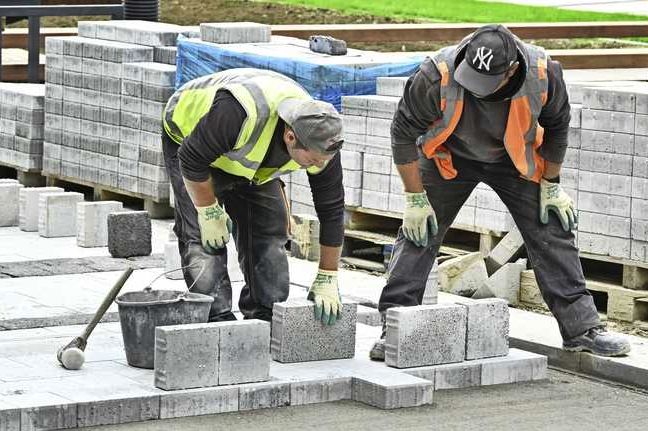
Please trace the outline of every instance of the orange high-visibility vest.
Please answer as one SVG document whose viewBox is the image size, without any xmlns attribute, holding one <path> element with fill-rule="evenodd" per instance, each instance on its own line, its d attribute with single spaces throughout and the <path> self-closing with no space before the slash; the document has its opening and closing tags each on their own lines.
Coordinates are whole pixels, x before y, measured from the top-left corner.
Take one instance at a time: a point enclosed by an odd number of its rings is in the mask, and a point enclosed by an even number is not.
<svg viewBox="0 0 648 431">
<path fill-rule="evenodd" d="M 547 55 L 542 48 L 518 41 L 528 52 L 526 76 L 524 83 L 516 94 L 511 98 L 510 107 L 504 138 L 504 145 L 515 166 L 522 176 L 530 181 L 539 182 L 544 171 L 544 160 L 537 151 L 542 144 L 544 129 L 539 125 L 537 120 L 546 101 L 548 84 L 546 69 L 547 65 Z M 464 104 L 464 89 L 454 79 L 454 72 L 456 55 L 466 43 L 467 39 L 459 45 L 445 48 L 436 53 L 432 59 L 441 75 L 440 100 L 440 109 L 443 114 L 442 118 L 431 124 L 428 131 L 418 139 L 425 156 L 434 160 L 442 176 L 446 179 L 456 178 L 457 172 L 453 165 L 451 155 L 444 144 L 453 132 L 460 121 Z"/>
</svg>

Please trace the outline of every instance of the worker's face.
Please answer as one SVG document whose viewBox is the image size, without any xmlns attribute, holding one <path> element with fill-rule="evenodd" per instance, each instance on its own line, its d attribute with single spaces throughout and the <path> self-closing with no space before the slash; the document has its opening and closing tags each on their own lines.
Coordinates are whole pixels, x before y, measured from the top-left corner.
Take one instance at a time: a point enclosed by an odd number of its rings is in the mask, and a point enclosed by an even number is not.
<svg viewBox="0 0 648 431">
<path fill-rule="evenodd" d="M 299 142 L 294 132 L 287 125 L 284 132 L 284 140 L 288 152 L 291 158 L 304 168 L 308 168 L 314 166 L 320 168 L 324 167 L 326 163 L 334 157 L 334 155 L 325 155 L 313 150 L 307 148 Z"/>
<path fill-rule="evenodd" d="M 510 82 L 510 80 L 515 74 L 519 66 L 519 62 L 516 61 L 511 67 L 506 75 L 491 94 L 493 94 L 505 86 Z M 484 98 L 474 94 L 472 95 L 478 98 Z"/>
</svg>

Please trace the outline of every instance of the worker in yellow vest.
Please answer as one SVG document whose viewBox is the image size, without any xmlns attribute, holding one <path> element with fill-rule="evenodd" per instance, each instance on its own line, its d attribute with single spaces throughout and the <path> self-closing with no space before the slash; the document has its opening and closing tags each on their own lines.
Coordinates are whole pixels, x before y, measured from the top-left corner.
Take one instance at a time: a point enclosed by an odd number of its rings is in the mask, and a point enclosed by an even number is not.
<svg viewBox="0 0 648 431">
<path fill-rule="evenodd" d="M 578 220 L 573 201 L 560 185 L 561 164 L 566 151 L 570 114 L 570 106 L 560 64 L 550 59 L 542 48 L 524 43 L 502 25 L 487 25 L 468 36 L 458 45 L 444 48 L 423 62 L 418 70 L 408 81 L 394 117 L 391 131 L 393 156 L 404 185 L 406 200 L 402 227 L 396 240 L 387 283 L 382 292 L 379 305 L 382 316 L 391 307 L 420 305 L 428 276 L 446 232 L 474 188 L 481 182 L 491 187 L 507 207 L 522 234 L 531 263 L 544 299 L 558 322 L 565 349 L 611 356 L 626 354 L 631 348 L 626 338 L 607 332 L 602 326 L 592 297 L 587 290 L 573 232 Z M 383 334 L 370 351 L 371 359 L 384 360 L 384 324 Z"/>
<path fill-rule="evenodd" d="M 287 300 L 289 289 L 289 271 L 285 248 L 289 223 L 289 211 L 280 176 L 303 168 L 307 171 L 315 208 L 320 221 L 320 256 L 319 269 L 307 297 L 315 302 L 315 317 L 325 324 L 332 324 L 340 317 L 342 308 L 337 283 L 337 271 L 343 237 L 344 194 L 339 150 L 342 145 L 342 119 L 331 104 L 315 100 L 297 83 L 278 73 L 255 69 L 231 69 L 186 82 L 167 102 L 163 116 L 163 152 L 175 199 L 175 226 L 185 281 L 192 291 L 214 297 L 209 321 L 234 320 L 231 283 L 227 271 L 226 244 L 233 233 L 245 282 L 239 301 L 239 308 L 244 317 L 271 320 L 273 303 Z"/>
</svg>

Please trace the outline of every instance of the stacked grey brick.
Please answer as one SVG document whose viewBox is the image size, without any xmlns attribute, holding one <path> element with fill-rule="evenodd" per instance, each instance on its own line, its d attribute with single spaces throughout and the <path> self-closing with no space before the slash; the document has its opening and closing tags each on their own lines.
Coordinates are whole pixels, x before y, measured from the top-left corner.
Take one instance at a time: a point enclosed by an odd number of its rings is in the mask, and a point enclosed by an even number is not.
<svg viewBox="0 0 648 431">
<path fill-rule="evenodd" d="M 46 76 L 44 172 L 138 194 L 156 201 L 166 201 L 169 196 L 169 184 L 163 165 L 160 138 L 162 109 L 175 84 L 175 65 L 152 62 L 158 57 L 168 63 L 175 63 L 174 46 L 180 34 L 195 36 L 197 31 L 175 25 L 140 21 L 109 21 L 105 22 L 79 22 L 79 37 L 49 37 L 46 42 Z"/>
<path fill-rule="evenodd" d="M 44 103 L 45 89 L 42 84 L 30 84 L 0 83 L 0 164 L 8 165 L 25 172 L 42 170 L 42 164 L 44 129 Z"/>
</svg>

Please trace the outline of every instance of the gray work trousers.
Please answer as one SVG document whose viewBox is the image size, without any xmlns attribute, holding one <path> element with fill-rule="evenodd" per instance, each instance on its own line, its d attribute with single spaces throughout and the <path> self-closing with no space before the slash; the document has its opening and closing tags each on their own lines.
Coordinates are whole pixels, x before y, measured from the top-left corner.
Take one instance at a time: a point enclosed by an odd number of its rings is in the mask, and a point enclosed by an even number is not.
<svg viewBox="0 0 648 431">
<path fill-rule="evenodd" d="M 420 159 L 420 168 L 423 184 L 429 200 L 436 214 L 439 230 L 428 247 L 418 247 L 404 237 L 401 231 L 398 235 L 389 268 L 388 281 L 381 294 L 379 308 L 382 313 L 390 307 L 421 305 L 427 278 L 445 235 L 460 209 L 478 183 L 483 182 L 492 188 L 506 205 L 523 237 L 529 258 L 544 299 L 559 324 L 560 332 L 565 340 L 581 334 L 601 324 L 592 297 L 585 287 L 585 281 L 573 233 L 564 231 L 557 217 L 552 213 L 547 226 L 541 223 L 539 217 L 539 184 L 522 178 L 509 159 L 498 163 L 480 163 L 453 156 L 453 162 L 458 174 L 453 180 L 446 180 L 442 178 L 432 160 Z"/>
<path fill-rule="evenodd" d="M 281 181 L 274 180 L 262 185 L 254 185 L 244 178 L 227 174 L 217 169 L 210 169 L 215 192 L 220 203 L 233 222 L 233 236 L 238 254 L 239 264 L 244 275 L 245 283 L 239 301 L 239 309 L 246 319 L 271 320 L 273 303 L 287 300 L 289 289 L 289 278 L 288 263 L 285 246 L 287 241 L 288 211 Z M 216 255 L 207 254 L 202 245 L 196 210 L 185 187 L 181 173 L 177 154 L 179 146 L 163 131 L 162 139 L 165 161 L 175 200 L 175 221 L 174 230 L 177 236 L 185 282 L 192 292 L 205 294 L 215 298 L 210 311 L 209 321 L 235 320 L 232 310 L 232 288 L 227 269 L 227 248 L 219 249 Z"/>
</svg>

